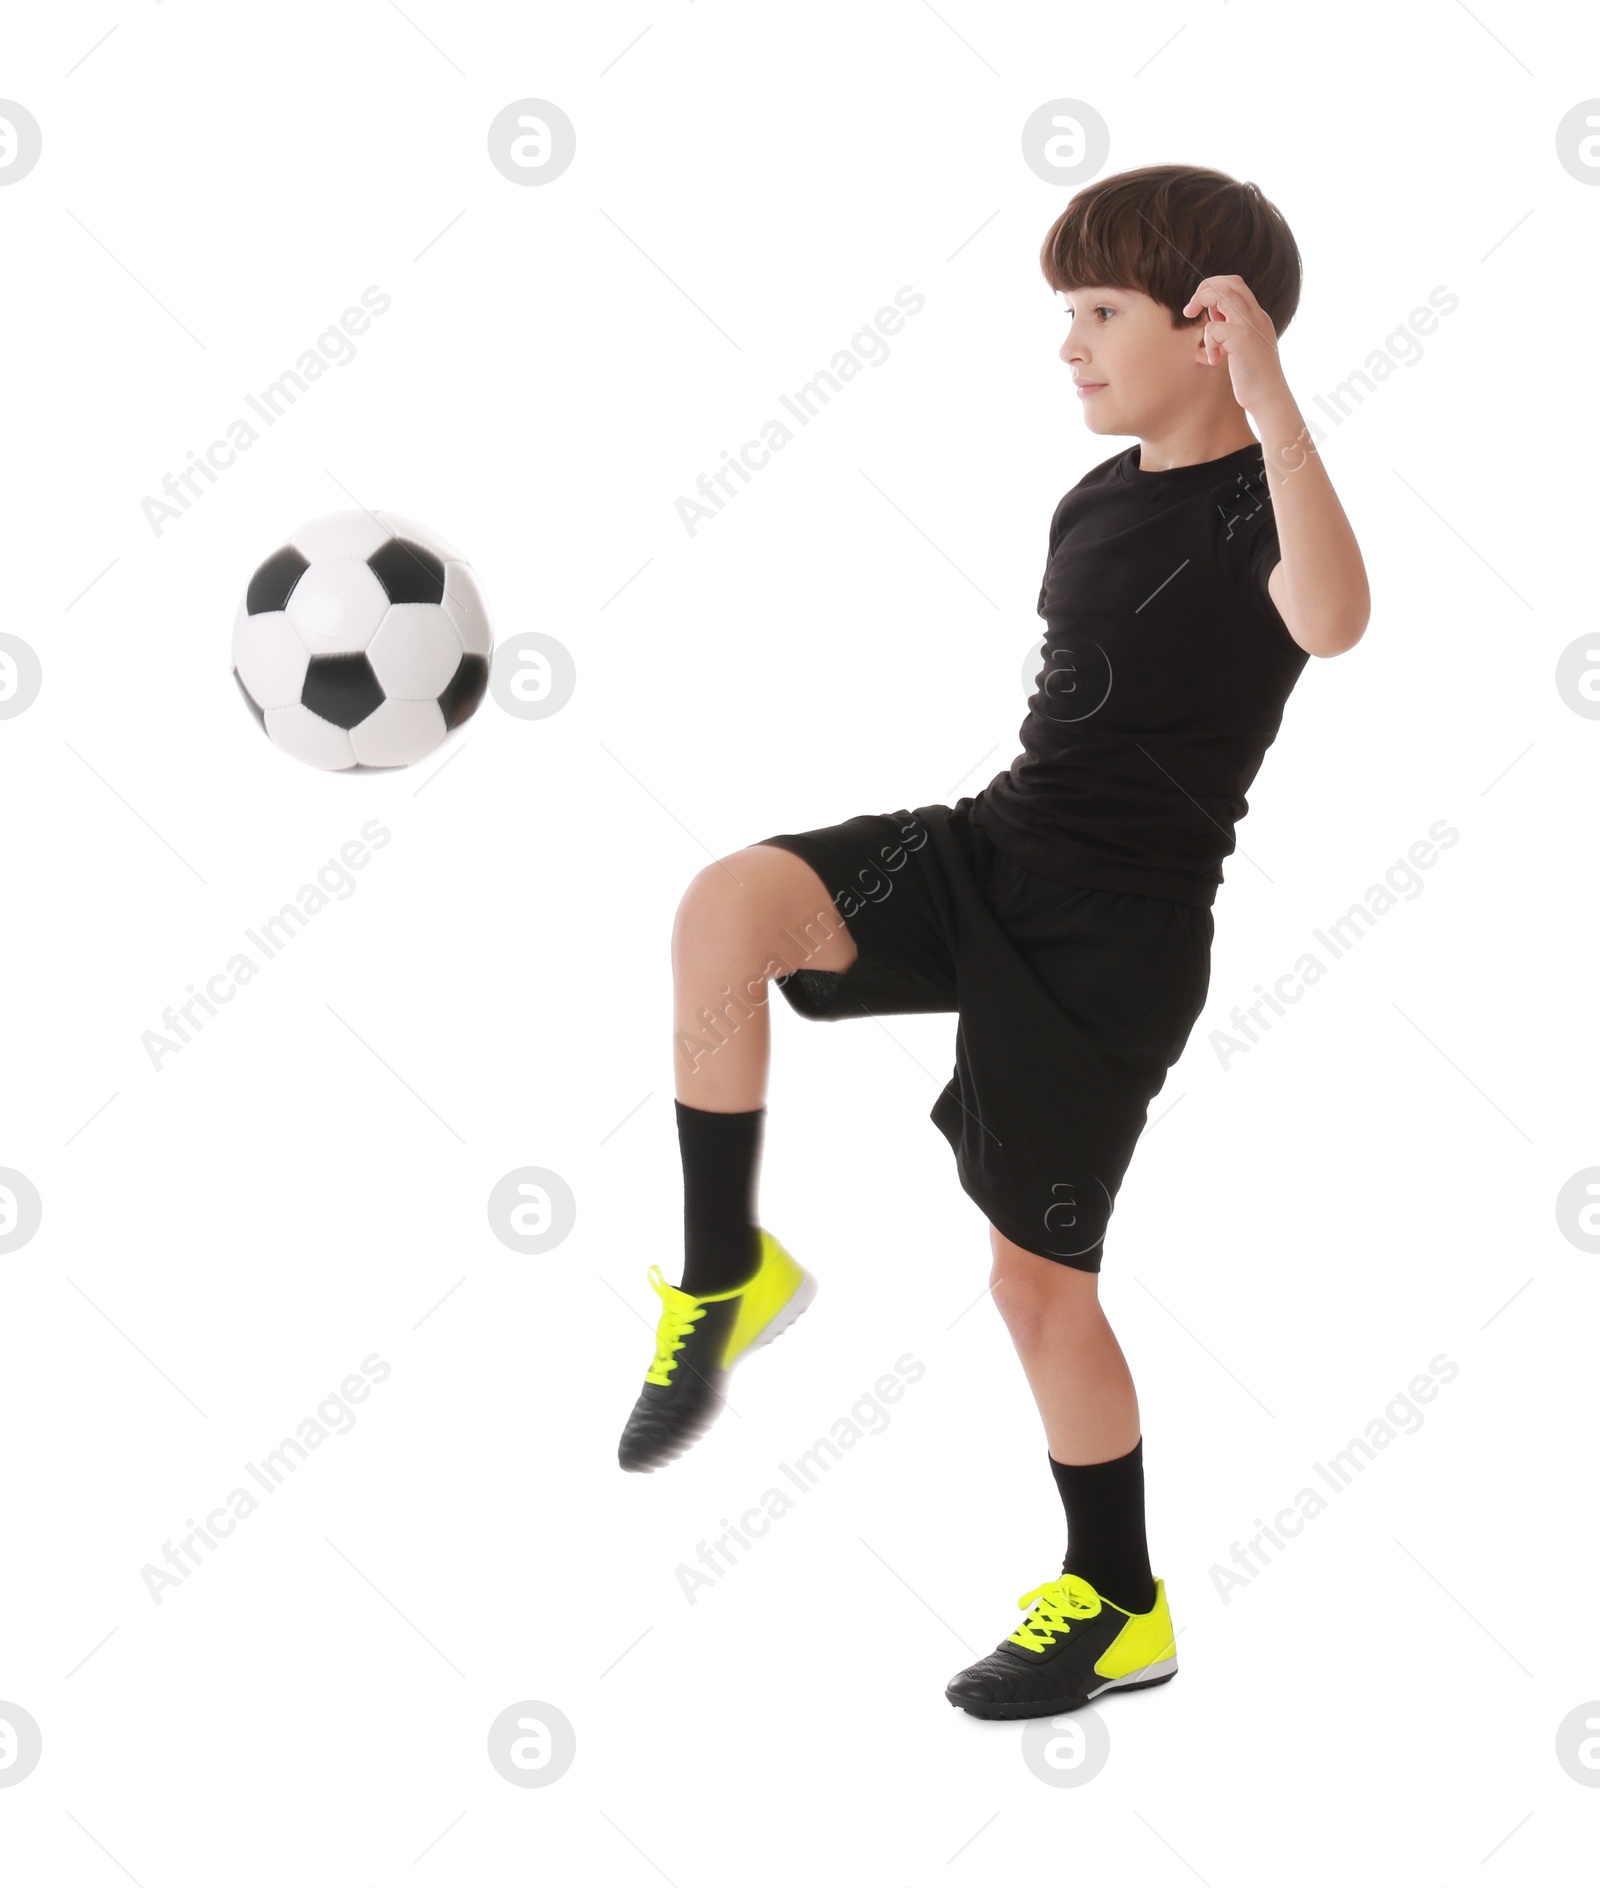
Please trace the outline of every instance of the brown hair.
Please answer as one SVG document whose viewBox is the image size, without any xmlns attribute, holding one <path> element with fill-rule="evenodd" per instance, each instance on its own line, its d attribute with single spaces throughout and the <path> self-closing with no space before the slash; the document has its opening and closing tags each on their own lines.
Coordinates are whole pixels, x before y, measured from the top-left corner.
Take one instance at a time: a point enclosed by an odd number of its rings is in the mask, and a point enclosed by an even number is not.
<svg viewBox="0 0 1600 1888">
<path fill-rule="evenodd" d="M 1108 176 L 1077 192 L 1049 230 L 1040 253 L 1041 268 L 1052 289 L 1062 292 L 1088 287 L 1118 287 L 1137 290 L 1168 307 L 1175 327 L 1191 326 L 1205 318 L 1204 311 L 1185 320 L 1181 312 L 1201 278 L 1226 272 L 1242 277 L 1281 336 L 1298 306 L 1302 276 L 1300 254 L 1285 218 L 1253 182 L 1242 182 L 1213 169 L 1159 164 Z"/>
</svg>

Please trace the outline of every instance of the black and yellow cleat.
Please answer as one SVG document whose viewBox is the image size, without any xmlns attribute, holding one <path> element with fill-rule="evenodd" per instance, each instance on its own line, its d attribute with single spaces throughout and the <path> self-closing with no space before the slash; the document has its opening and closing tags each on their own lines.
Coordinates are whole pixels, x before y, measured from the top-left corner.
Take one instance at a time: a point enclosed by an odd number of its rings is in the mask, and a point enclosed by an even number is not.
<svg viewBox="0 0 1600 1888">
<path fill-rule="evenodd" d="M 1028 1617 L 1000 1646 L 952 1679 L 945 1692 L 948 1701 L 973 1715 L 989 1719 L 1015 1719 L 1057 1715 L 1079 1709 L 1110 1690 L 1142 1688 L 1167 1682 L 1177 1671 L 1174 1638 L 1163 1582 L 1157 1579 L 1155 1603 L 1148 1613 L 1131 1613 L 1102 1597 L 1087 1580 L 1066 1573 L 1018 1599 Z"/>
<path fill-rule="evenodd" d="M 798 1318 L 815 1296 L 816 1281 L 769 1232 L 761 1228 L 759 1269 L 743 1286 L 699 1297 L 669 1284 L 658 1266 L 651 1266 L 648 1279 L 662 1301 L 654 1359 L 620 1440 L 619 1461 L 625 1471 L 648 1471 L 679 1456 L 711 1425 L 724 1406 L 723 1385 L 731 1368 L 749 1352 L 769 1342 Z"/>
</svg>

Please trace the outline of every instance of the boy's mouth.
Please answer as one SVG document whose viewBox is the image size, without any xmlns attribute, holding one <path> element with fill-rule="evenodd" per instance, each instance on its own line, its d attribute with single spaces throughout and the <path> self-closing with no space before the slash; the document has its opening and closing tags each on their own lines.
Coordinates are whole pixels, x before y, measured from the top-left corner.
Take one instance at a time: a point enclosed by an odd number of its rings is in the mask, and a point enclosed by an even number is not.
<svg viewBox="0 0 1600 1888">
<path fill-rule="evenodd" d="M 1084 382 L 1074 382 L 1076 391 L 1080 398 L 1087 397 L 1105 389 L 1106 383 Z"/>
</svg>

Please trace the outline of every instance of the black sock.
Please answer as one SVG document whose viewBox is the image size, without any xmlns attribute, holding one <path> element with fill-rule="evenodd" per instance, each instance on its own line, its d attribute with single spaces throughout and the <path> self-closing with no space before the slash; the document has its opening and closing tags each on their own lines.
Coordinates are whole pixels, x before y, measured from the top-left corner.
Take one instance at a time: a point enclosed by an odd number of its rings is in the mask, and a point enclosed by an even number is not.
<svg viewBox="0 0 1600 1888">
<path fill-rule="evenodd" d="M 684 1182 L 684 1268 L 680 1288 L 699 1296 L 729 1290 L 747 1282 L 759 1267 L 756 1185 L 765 1109 L 727 1113 L 700 1110 L 675 1101 Z"/>
<path fill-rule="evenodd" d="M 1130 1612 L 1147 1612 L 1154 1605 L 1155 1591 L 1146 1544 L 1141 1437 L 1129 1454 L 1109 1461 L 1085 1465 L 1067 1465 L 1048 1458 L 1067 1517 L 1069 1545 L 1062 1571 L 1087 1579 L 1103 1597 Z"/>
</svg>

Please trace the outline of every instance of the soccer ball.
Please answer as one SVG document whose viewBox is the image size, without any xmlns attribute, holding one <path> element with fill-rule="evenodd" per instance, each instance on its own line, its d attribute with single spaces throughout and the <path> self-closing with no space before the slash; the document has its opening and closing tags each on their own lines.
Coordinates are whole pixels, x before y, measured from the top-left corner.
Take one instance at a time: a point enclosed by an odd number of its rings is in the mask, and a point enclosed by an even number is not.
<svg viewBox="0 0 1600 1888">
<path fill-rule="evenodd" d="M 426 756 L 478 708 L 486 689 L 493 642 L 487 606 L 468 562 L 439 535 L 393 512 L 355 510 L 326 515 L 305 525 L 256 569 L 238 609 L 232 639 L 233 673 L 247 704 L 274 744 L 303 762 L 324 770 L 357 771 L 406 766 Z"/>
</svg>

